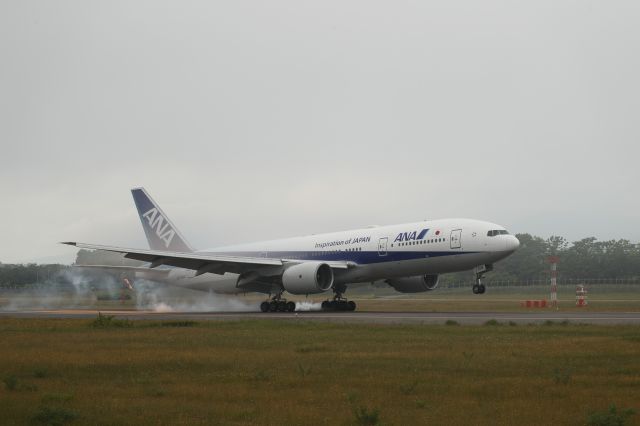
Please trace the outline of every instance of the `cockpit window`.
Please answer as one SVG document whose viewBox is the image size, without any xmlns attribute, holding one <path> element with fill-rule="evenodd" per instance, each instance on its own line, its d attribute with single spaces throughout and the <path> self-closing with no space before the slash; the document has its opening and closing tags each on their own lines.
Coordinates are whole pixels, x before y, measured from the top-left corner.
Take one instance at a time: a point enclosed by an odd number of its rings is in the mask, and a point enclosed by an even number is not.
<svg viewBox="0 0 640 426">
<path fill-rule="evenodd" d="M 506 230 L 490 230 L 489 232 L 488 230 L 487 236 L 492 237 L 498 235 L 507 235 L 510 233 Z"/>
</svg>

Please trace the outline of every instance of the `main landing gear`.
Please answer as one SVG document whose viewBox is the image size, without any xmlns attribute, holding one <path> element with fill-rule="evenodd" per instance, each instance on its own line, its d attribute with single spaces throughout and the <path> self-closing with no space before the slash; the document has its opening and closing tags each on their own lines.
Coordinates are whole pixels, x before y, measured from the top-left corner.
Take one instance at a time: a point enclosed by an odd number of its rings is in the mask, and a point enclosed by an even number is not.
<svg viewBox="0 0 640 426">
<path fill-rule="evenodd" d="M 346 286 L 341 286 L 339 287 L 334 287 L 334 296 L 332 300 L 322 301 L 321 307 L 323 311 L 355 311 L 356 307 L 356 302 L 347 300 L 343 295 L 344 291 L 346 291 Z"/>
<path fill-rule="evenodd" d="M 491 271 L 494 267 L 491 265 L 482 265 L 473 269 L 476 275 L 476 282 L 471 289 L 474 294 L 484 294 L 486 290 L 485 286 L 482 282 L 482 279 L 485 273 Z"/>
<path fill-rule="evenodd" d="M 265 301 L 261 303 L 260 308 L 262 312 L 294 312 L 296 306 L 294 302 L 288 301 L 282 298 L 282 291 L 273 297 L 270 301 Z"/>
</svg>

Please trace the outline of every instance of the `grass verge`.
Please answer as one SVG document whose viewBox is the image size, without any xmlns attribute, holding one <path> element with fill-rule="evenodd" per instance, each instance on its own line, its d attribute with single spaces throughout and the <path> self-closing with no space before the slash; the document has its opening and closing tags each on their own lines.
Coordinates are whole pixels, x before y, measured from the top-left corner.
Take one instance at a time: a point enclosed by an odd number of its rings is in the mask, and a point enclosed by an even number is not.
<svg viewBox="0 0 640 426">
<path fill-rule="evenodd" d="M 7 424 L 231 424 L 235 425 L 328 424 L 428 424 L 477 425 L 512 424 L 539 424 L 543 412 L 545 424 L 602 424 L 608 414 L 629 424 L 638 424 L 638 416 L 631 411 L 640 409 L 640 328 L 632 326 L 604 326 L 555 323 L 516 326 L 370 325 L 307 322 L 239 321 L 163 325 L 161 321 L 139 321 L 133 326 L 113 326 L 113 320 L 102 319 L 108 326 L 93 327 L 91 321 L 74 319 L 0 319 L 0 376 L 5 380 L 0 392 L 0 419 Z M 623 407 L 611 413 L 610 406 Z"/>
</svg>

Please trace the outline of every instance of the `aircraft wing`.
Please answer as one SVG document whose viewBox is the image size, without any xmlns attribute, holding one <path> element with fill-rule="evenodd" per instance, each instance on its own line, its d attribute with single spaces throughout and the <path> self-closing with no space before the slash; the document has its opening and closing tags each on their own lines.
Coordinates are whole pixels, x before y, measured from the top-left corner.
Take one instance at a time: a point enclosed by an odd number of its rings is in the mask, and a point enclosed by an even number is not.
<svg viewBox="0 0 640 426">
<path fill-rule="evenodd" d="M 151 263 L 150 268 L 154 268 L 161 265 L 167 265 L 196 271 L 196 276 L 206 273 L 223 274 L 227 272 L 241 274 L 247 272 L 254 271 L 266 276 L 281 274 L 286 263 L 300 263 L 305 261 L 270 258 L 233 256 L 210 253 L 178 252 L 154 250 L 136 249 L 71 242 L 61 243 L 81 248 L 107 251 L 125 254 L 126 258 L 134 259 Z M 325 262 L 331 267 L 337 269 L 346 269 L 354 265 L 346 262 Z"/>
</svg>

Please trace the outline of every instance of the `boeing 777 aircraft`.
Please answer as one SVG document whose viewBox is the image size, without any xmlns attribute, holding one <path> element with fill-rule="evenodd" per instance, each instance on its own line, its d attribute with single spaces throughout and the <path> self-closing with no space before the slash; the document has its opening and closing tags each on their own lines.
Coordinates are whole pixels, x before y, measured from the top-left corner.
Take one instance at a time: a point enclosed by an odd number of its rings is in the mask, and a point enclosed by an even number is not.
<svg viewBox="0 0 640 426">
<path fill-rule="evenodd" d="M 519 240 L 501 226 L 483 221 L 467 219 L 446 219 L 377 227 L 199 250 L 194 250 L 177 228 L 143 188 L 134 188 L 132 194 L 150 246 L 149 250 L 70 242 L 63 243 L 81 248 L 102 250 L 124 254 L 126 258 L 149 262 L 149 268 L 113 267 L 131 270 L 139 277 L 172 283 L 186 288 L 230 294 L 257 292 L 271 295 L 269 299 L 261 304 L 262 312 L 293 311 L 296 305 L 283 299 L 284 291 L 296 295 L 304 295 L 333 292 L 333 297 L 321 304 L 324 310 L 355 310 L 356 304 L 343 296 L 348 286 L 382 280 L 401 293 L 415 293 L 433 290 L 437 287 L 440 274 L 474 269 L 476 276 L 473 293 L 482 294 L 486 290 L 481 281 L 484 273 L 491 270 L 494 263 L 510 255 L 519 247 Z"/>
</svg>

